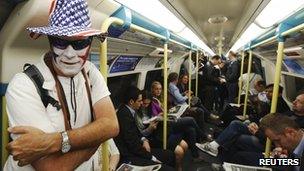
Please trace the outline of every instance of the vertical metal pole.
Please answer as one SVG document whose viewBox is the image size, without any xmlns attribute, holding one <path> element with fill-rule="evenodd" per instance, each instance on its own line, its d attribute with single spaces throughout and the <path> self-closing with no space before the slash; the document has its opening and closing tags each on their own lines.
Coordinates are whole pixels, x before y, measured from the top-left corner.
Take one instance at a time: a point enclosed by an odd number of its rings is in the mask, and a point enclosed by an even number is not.
<svg viewBox="0 0 304 171">
<path fill-rule="evenodd" d="M 284 41 L 279 41 L 278 44 L 277 57 L 276 66 L 274 82 L 273 93 L 272 98 L 271 109 L 270 113 L 275 113 L 277 108 L 277 103 L 279 92 L 279 87 L 282 63 L 283 59 Z M 270 150 L 271 142 L 267 137 L 265 152 L 265 157 L 268 158 L 270 154 Z"/>
<path fill-rule="evenodd" d="M 6 103 L 5 96 L 2 96 L 2 136 L 1 153 L 1 168 L 3 168 L 8 156 L 8 151 L 7 153 L 6 147 L 9 141 L 9 135 L 7 130 L 8 126 L 8 119 L 6 111 Z"/>
<path fill-rule="evenodd" d="M 240 78 L 239 83 L 239 87 L 238 100 L 238 104 L 240 104 L 240 100 L 242 100 L 240 98 L 241 96 L 243 84 L 242 86 L 242 81 Z M 240 77 L 242 78 L 244 63 L 244 56 L 245 54 L 243 50 L 242 54 L 241 65 L 240 73 Z"/>
<path fill-rule="evenodd" d="M 249 89 L 250 78 L 249 77 L 251 72 L 252 60 L 252 50 L 249 50 L 249 59 L 248 63 L 247 76 L 248 77 L 246 81 L 246 87 L 245 98 L 244 102 L 243 115 L 245 117 L 247 109 L 247 104 Z"/>
<path fill-rule="evenodd" d="M 164 115 L 163 130 L 163 149 L 166 149 L 167 147 L 167 93 L 168 85 L 167 81 L 168 75 L 168 69 L 167 71 L 168 65 L 167 66 L 168 56 L 168 45 L 166 42 L 164 45 L 164 63 L 163 67 L 164 75 L 164 93 L 164 100 L 163 105 L 164 109 L 163 113 L 164 111 L 163 117 Z"/>
<path fill-rule="evenodd" d="M 189 54 L 188 61 L 189 59 L 188 68 L 188 80 L 189 78 L 188 85 L 188 90 L 191 91 L 191 71 L 192 73 L 191 66 L 191 61 L 192 63 L 191 57 L 192 53 L 190 48 Z M 190 101 L 191 103 L 191 96 L 189 96 L 188 99 L 189 109 L 191 105 Z"/>
<path fill-rule="evenodd" d="M 195 96 L 198 97 L 198 73 L 199 71 L 198 72 L 199 68 L 199 62 L 198 64 L 199 59 L 198 61 L 199 56 L 199 52 L 197 49 L 196 56 L 196 71 L 195 86 Z"/>
<path fill-rule="evenodd" d="M 108 70 L 107 65 L 107 38 L 101 43 L 100 52 L 100 71 L 104 78 L 107 83 L 107 75 Z M 109 171 L 109 158 L 108 145 L 108 141 L 106 141 L 102 143 L 102 170 L 105 171 Z"/>
</svg>

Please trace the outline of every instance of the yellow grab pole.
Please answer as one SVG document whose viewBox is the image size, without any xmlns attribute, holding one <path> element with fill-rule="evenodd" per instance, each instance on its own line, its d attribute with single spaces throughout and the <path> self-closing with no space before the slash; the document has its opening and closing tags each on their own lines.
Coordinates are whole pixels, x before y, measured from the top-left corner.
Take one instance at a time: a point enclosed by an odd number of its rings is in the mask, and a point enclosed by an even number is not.
<svg viewBox="0 0 304 171">
<path fill-rule="evenodd" d="M 168 85 L 167 81 L 168 75 L 167 65 L 168 57 L 168 45 L 166 42 L 164 45 L 164 62 L 163 66 L 164 76 L 164 92 L 164 100 L 163 104 L 164 112 L 163 110 L 164 114 L 163 131 L 163 149 L 166 149 L 167 147 L 167 93 Z"/>
<path fill-rule="evenodd" d="M 188 91 L 191 91 L 191 71 L 192 73 L 191 68 L 191 60 L 192 62 L 191 57 L 192 53 L 190 48 L 189 54 L 188 61 L 189 59 L 188 68 L 188 81 L 189 79 L 188 84 Z M 189 109 L 191 105 L 190 101 L 191 103 L 191 96 L 189 96 L 188 99 Z"/>
<path fill-rule="evenodd" d="M 196 71 L 195 86 L 195 96 L 198 97 L 198 73 L 199 71 L 198 72 L 199 68 L 199 62 L 198 64 L 199 59 L 198 61 L 199 56 L 199 52 L 197 49 L 196 56 Z"/>
<path fill-rule="evenodd" d="M 107 75 L 108 70 L 107 65 L 107 38 L 101 43 L 100 52 L 100 71 L 104 78 L 107 83 L 107 79 L 108 73 Z M 108 141 L 106 141 L 102 143 L 102 170 L 104 171 L 108 171 L 109 169 L 109 156 L 108 145 Z"/>
<path fill-rule="evenodd" d="M 240 78 L 239 83 L 239 87 L 238 100 L 238 104 L 240 104 L 240 100 L 242 100 L 240 98 L 241 96 L 243 84 L 242 86 L 242 81 Z M 240 73 L 240 77 L 242 78 L 244 63 L 244 56 L 245 54 L 243 50 L 242 54 L 241 65 Z"/>
<path fill-rule="evenodd" d="M 9 141 L 9 135 L 7 130 L 8 126 L 8 119 L 6 111 L 6 103 L 5 96 L 2 96 L 2 135 L 1 158 L 2 159 L 1 164 L 1 168 L 3 168 L 8 156 L 8 151 L 7 153 L 6 147 Z"/>
<path fill-rule="evenodd" d="M 279 92 L 279 87 L 281 71 L 282 64 L 283 58 L 284 43 L 285 42 L 282 41 L 278 42 L 277 58 L 276 65 L 276 66 L 274 82 L 273 92 L 271 105 L 271 109 L 270 113 L 275 113 L 277 108 L 277 103 Z M 270 150 L 271 142 L 267 137 L 265 152 L 265 158 L 268 158 L 270 154 Z"/>
<path fill-rule="evenodd" d="M 246 87 L 245 96 L 244 105 L 243 112 L 243 116 L 245 117 L 247 109 L 247 104 L 249 89 L 250 77 L 249 77 L 251 72 L 252 60 L 252 50 L 249 50 L 249 57 L 247 73 Z"/>
<path fill-rule="evenodd" d="M 107 37 L 102 43 L 101 41 L 100 52 L 100 71 L 104 78 L 107 83 L 108 70 L 107 65 Z M 102 143 L 102 148 L 100 149 L 99 147 L 99 151 L 102 150 L 102 157 L 101 155 L 102 163 L 102 170 L 104 171 L 108 171 L 109 169 L 109 158 L 108 145 L 108 141 L 104 141 L 106 142 Z M 102 33 L 106 33 L 110 25 L 114 23 L 123 24 L 123 21 L 119 19 L 115 18 L 109 18 L 102 24 L 101 29 Z"/>
</svg>

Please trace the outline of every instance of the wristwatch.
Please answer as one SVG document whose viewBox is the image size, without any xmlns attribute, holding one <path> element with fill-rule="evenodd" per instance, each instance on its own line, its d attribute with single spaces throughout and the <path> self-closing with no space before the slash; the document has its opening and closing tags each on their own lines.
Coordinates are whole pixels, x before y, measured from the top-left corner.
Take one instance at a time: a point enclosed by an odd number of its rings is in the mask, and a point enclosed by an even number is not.
<svg viewBox="0 0 304 171">
<path fill-rule="evenodd" d="M 63 153 L 67 153 L 71 148 L 71 147 L 68 135 L 66 131 L 62 131 L 64 132 L 61 132 L 62 139 L 62 143 L 61 152 Z"/>
</svg>

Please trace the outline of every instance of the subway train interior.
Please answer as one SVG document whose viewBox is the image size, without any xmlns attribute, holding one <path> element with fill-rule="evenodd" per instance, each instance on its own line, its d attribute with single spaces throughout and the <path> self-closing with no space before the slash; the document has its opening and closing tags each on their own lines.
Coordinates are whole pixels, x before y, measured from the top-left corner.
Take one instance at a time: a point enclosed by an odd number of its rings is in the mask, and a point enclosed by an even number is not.
<svg viewBox="0 0 304 171">
<path fill-rule="evenodd" d="M 0 0 L 0 80 L 1 170 L 51 170 L 50 166 L 62 162 L 60 168 L 64 170 L 153 170 L 205 171 L 212 170 L 283 170 L 304 171 L 304 75 L 304 0 L 126 0 Z M 97 101 L 95 95 L 96 90 L 91 79 L 93 75 L 82 73 L 86 81 L 82 88 L 85 95 L 77 94 L 78 82 L 73 80 L 79 73 L 82 79 L 80 69 L 75 75 L 64 75 L 60 68 L 60 60 L 72 60 L 63 54 L 73 52 L 80 61 L 84 61 L 81 71 L 90 63 L 101 77 L 102 84 L 109 92 L 110 106 L 104 111 L 110 111 L 113 102 L 112 122 L 97 117 L 93 117 L 92 113 L 107 113 L 97 111 L 97 106 L 106 96 Z M 52 85 L 61 94 L 57 86 L 62 81 L 56 77 L 67 77 L 72 82 L 65 82 L 71 91 L 57 96 L 55 90 L 48 90 L 59 103 L 58 117 L 65 119 L 67 108 L 68 120 L 58 119 L 63 129 L 56 127 L 53 123 L 57 114 L 55 105 L 47 104 L 44 109 L 43 92 L 25 76 L 26 69 L 25 64 L 37 64 L 46 62 L 47 54 L 53 54 L 51 68 L 47 63 L 56 81 L 56 86 Z M 53 133 L 59 136 L 57 151 L 35 153 L 39 147 L 39 138 Z M 79 22 L 72 22 L 78 17 L 78 21 L 91 22 L 87 27 L 99 30 L 99 34 L 92 34 L 88 36 L 77 36 L 69 33 Z M 71 128 L 71 124 L 75 124 L 77 110 L 79 115 L 82 104 L 86 104 L 91 112 L 91 120 L 83 125 Z M 75 140 L 77 131 L 86 130 L 88 134 L 91 127 L 99 128 L 92 131 L 99 138 L 87 136 L 89 140 Z M 31 132 L 34 122 L 43 124 L 49 118 L 54 126 L 54 131 L 44 130 L 47 126 L 35 128 L 40 134 Z M 26 28 L 53 27 L 63 27 L 67 35 L 57 33 L 55 28 L 48 32 L 42 29 L 39 34 Z M 174 161 L 170 163 L 163 153 L 154 156 L 153 148 L 172 152 Z M 94 147 L 95 151 L 86 158 L 76 159 L 75 154 Z M 24 126 L 31 131 L 16 132 L 15 126 Z M 28 98 L 34 97 L 43 103 L 36 106 Z M 116 133 L 109 134 L 101 128 L 110 129 L 112 123 Z M 113 143 L 116 149 L 116 163 L 112 161 Z M 125 116 L 130 114 L 133 125 L 127 125 Z M 77 101 L 77 95 L 87 97 L 92 100 Z M 81 48 L 86 48 L 85 57 L 79 55 Z M 32 135 L 37 143 L 25 138 L 26 135 Z M 46 118 L 43 122 L 35 117 L 39 114 Z M 65 108 L 60 97 L 66 95 Z M 19 116 L 23 109 L 28 112 L 25 116 Z M 16 80 L 21 77 L 30 81 L 21 82 Z M 89 18 L 79 16 L 88 11 Z M 63 162 L 66 156 L 72 156 L 69 161 Z M 98 126 L 97 123 L 108 125 L 108 128 Z M 133 99 L 135 90 L 141 90 Z M 47 80 L 42 78 L 43 89 Z M 89 9 L 77 13 L 83 7 Z M 49 108 L 53 108 L 56 114 L 52 114 Z M 71 22 L 66 28 L 64 22 Z M 57 53 L 58 48 L 62 51 L 61 55 Z M 65 64 L 73 67 L 75 63 Z M 67 121 L 70 125 L 70 130 L 66 125 Z M 280 162 L 288 159 L 289 163 Z M 69 149 L 64 149 L 68 143 Z M 73 86 L 76 93 L 72 93 Z"/>
</svg>

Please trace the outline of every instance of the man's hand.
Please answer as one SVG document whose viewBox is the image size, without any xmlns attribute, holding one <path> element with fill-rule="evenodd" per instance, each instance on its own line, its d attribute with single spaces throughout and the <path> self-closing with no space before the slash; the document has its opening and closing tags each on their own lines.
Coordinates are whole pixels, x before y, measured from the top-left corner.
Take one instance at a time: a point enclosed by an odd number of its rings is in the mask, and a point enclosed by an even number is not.
<svg viewBox="0 0 304 171">
<path fill-rule="evenodd" d="M 185 96 L 189 98 L 191 97 L 191 91 L 187 91 L 189 92 L 185 92 Z"/>
<path fill-rule="evenodd" d="M 284 149 L 280 147 L 277 147 L 274 149 L 273 150 L 270 154 L 271 157 L 276 158 L 287 158 L 288 154 L 287 150 Z"/>
<path fill-rule="evenodd" d="M 155 130 L 157 128 L 158 122 L 159 121 L 155 121 L 155 120 L 151 122 L 150 123 L 148 128 L 152 130 Z"/>
<path fill-rule="evenodd" d="M 147 150 L 145 151 L 151 152 L 151 150 L 148 140 L 144 140 L 143 143 L 143 147 Z"/>
<path fill-rule="evenodd" d="M 226 83 L 226 80 L 224 78 L 220 78 L 220 83 L 223 84 L 221 83 Z"/>
<path fill-rule="evenodd" d="M 19 166 L 23 166 L 29 164 L 30 164 L 34 161 L 38 160 L 38 159 L 47 155 L 53 152 L 58 151 L 60 147 L 61 137 L 60 133 L 49 134 L 45 133 L 41 130 L 33 127 L 27 126 L 17 126 L 8 129 L 9 133 L 18 135 L 18 138 L 8 144 L 6 148 L 10 154 L 12 154 L 14 160 L 17 161 Z M 58 149 L 54 149 L 54 145 L 58 147 Z M 56 143 L 55 139 L 57 139 L 57 145 Z"/>
<path fill-rule="evenodd" d="M 254 135 L 255 135 L 259 128 L 257 124 L 253 122 L 249 124 L 248 127 L 249 132 L 253 134 Z"/>
</svg>

